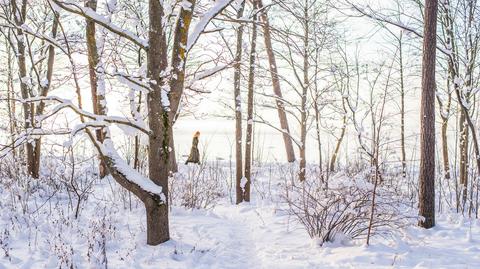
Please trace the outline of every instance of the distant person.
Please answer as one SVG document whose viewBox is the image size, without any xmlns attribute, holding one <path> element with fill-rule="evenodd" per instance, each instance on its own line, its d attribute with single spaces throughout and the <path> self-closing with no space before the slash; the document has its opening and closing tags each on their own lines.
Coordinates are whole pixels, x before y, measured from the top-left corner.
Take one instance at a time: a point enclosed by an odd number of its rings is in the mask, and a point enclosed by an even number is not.
<svg viewBox="0 0 480 269">
<path fill-rule="evenodd" d="M 198 130 L 194 135 L 192 143 L 191 151 L 189 156 L 185 164 L 191 163 L 200 164 L 200 156 L 199 152 L 198 147 L 200 133 Z"/>
</svg>

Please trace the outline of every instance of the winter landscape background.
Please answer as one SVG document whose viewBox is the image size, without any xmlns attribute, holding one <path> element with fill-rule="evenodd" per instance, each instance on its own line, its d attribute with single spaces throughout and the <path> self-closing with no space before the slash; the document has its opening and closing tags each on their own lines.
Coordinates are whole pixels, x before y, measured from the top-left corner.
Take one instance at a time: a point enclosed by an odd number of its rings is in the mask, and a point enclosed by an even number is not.
<svg viewBox="0 0 480 269">
<path fill-rule="evenodd" d="M 480 75 L 477 53 L 480 48 L 480 3 L 475 0 L 339 0 L 137 0 L 0 0 L 0 268 L 411 268 L 480 268 L 479 180 L 480 162 L 478 94 Z M 198 148 L 192 137 L 200 131 Z"/>
</svg>

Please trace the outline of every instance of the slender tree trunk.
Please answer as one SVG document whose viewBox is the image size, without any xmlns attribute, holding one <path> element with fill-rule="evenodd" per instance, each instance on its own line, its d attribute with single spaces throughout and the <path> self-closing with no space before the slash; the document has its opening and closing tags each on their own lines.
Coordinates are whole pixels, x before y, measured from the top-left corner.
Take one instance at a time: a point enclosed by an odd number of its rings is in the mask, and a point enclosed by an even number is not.
<svg viewBox="0 0 480 269">
<path fill-rule="evenodd" d="M 322 151 L 321 135 L 320 120 L 321 120 L 320 109 L 318 106 L 318 97 L 316 97 L 314 111 L 315 109 L 315 117 L 316 129 L 316 133 L 318 144 L 318 150 L 319 164 L 319 168 L 321 174 L 323 171 L 322 164 L 323 166 Z"/>
<path fill-rule="evenodd" d="M 134 140 L 134 166 L 133 166 L 135 170 L 139 170 L 140 168 L 140 155 L 139 157 L 140 151 L 140 139 L 139 135 L 135 135 Z M 139 113 L 141 109 L 142 97 L 142 93 L 140 92 L 138 96 L 138 100 L 137 113 Z"/>
<path fill-rule="evenodd" d="M 257 30 L 257 26 L 256 5 L 254 1 L 254 11 L 252 27 L 252 36 L 250 52 L 249 67 L 248 89 L 247 112 L 247 127 L 246 134 L 245 157 L 245 174 L 246 182 L 244 188 L 243 200 L 249 203 L 250 199 L 251 171 L 252 163 L 252 149 L 253 127 L 253 117 L 254 95 L 255 64 L 256 44 Z"/>
<path fill-rule="evenodd" d="M 12 5 L 12 9 L 17 11 L 14 15 L 15 22 L 18 27 L 17 32 L 17 59 L 18 63 L 21 94 L 22 99 L 28 99 L 30 96 L 30 90 L 26 81 L 28 79 L 27 72 L 25 35 L 23 31 L 20 27 L 24 24 L 26 16 L 27 2 L 26 0 L 22 0 L 20 7 L 16 1 L 11 1 Z M 35 161 L 34 144 L 30 141 L 26 143 L 26 154 L 27 170 L 30 176 L 34 178 L 38 178 L 38 174 L 35 174 Z M 28 130 L 33 127 L 34 103 L 23 103 L 24 125 L 25 130 Z"/>
<path fill-rule="evenodd" d="M 304 7 L 304 35 L 303 66 L 303 80 L 301 102 L 301 117 L 300 144 L 300 163 L 299 180 L 303 182 L 306 178 L 306 147 L 307 125 L 307 98 L 308 88 L 310 83 L 309 78 L 309 64 L 308 60 L 309 54 L 309 21 L 308 4 L 306 0 Z"/>
<path fill-rule="evenodd" d="M 276 61 L 271 40 L 269 20 L 266 12 L 264 8 L 262 0 L 256 0 L 257 5 L 258 9 L 262 10 L 260 13 L 260 21 L 262 22 L 264 37 L 265 46 L 268 57 L 270 74 L 271 75 L 274 93 L 277 97 L 276 102 L 278 115 L 279 119 L 286 151 L 287 161 L 290 162 L 295 162 L 295 156 L 292 139 L 290 135 L 290 131 L 286 112 L 285 111 L 282 92 L 281 90 Z"/>
<path fill-rule="evenodd" d="M 7 63 L 7 79 L 6 83 L 7 91 L 7 110 L 9 118 L 9 129 L 12 147 L 12 152 L 14 159 L 16 156 L 16 150 L 14 145 L 16 137 L 17 131 L 16 116 L 15 99 L 15 94 L 13 82 L 13 73 L 12 58 L 12 54 L 11 49 L 7 41 L 6 43 Z M 9 33 L 7 39 L 11 37 Z"/>
<path fill-rule="evenodd" d="M 426 228 L 430 228 L 435 226 L 435 94 L 436 84 L 435 80 L 436 34 L 437 14 L 438 4 L 438 0 L 426 0 L 425 4 L 424 29 L 423 49 L 422 70 L 422 86 L 421 107 L 420 156 L 419 193 L 419 216 L 423 218 L 419 220 L 419 226 Z"/>
<path fill-rule="evenodd" d="M 469 135 L 468 126 L 466 120 L 467 114 L 461 109 L 459 122 L 460 136 L 459 150 L 460 156 L 459 180 L 461 188 L 462 206 L 463 210 L 467 199 L 468 175 L 468 167 L 469 163 L 468 148 L 469 141 L 468 136 Z"/>
<path fill-rule="evenodd" d="M 451 178 L 450 171 L 449 159 L 448 146 L 448 139 L 447 135 L 448 127 L 448 119 L 446 120 L 442 120 L 442 127 L 441 131 L 442 143 L 442 151 L 444 174 L 444 178 L 448 180 Z"/>
<path fill-rule="evenodd" d="M 96 25 L 94 21 L 86 18 L 86 34 L 88 58 L 88 63 L 90 83 L 91 92 L 92 100 L 93 112 L 98 115 L 106 115 L 106 110 L 104 106 L 105 102 L 104 95 L 104 89 L 99 87 L 102 82 L 99 76 L 97 68 L 99 68 L 100 58 L 96 36 Z M 105 177 L 107 172 L 105 164 L 100 157 L 99 174 L 101 178 Z M 96 129 L 96 138 L 101 144 L 105 138 L 105 134 L 103 129 Z M 85 2 L 85 6 L 90 8 L 96 12 L 97 6 L 97 0 L 89 0 Z M 100 72 L 104 72 L 101 69 Z"/>
<path fill-rule="evenodd" d="M 407 173 L 406 160 L 405 134 L 405 98 L 404 75 L 403 57 L 402 36 L 402 32 L 400 33 L 399 44 L 399 57 L 400 79 L 400 84 L 401 106 L 400 110 L 401 118 L 401 152 L 402 172 L 402 178 L 406 178 Z"/>
<path fill-rule="evenodd" d="M 243 35 L 243 31 L 244 27 L 241 23 L 236 30 L 236 51 L 234 67 L 234 97 L 235 119 L 235 140 L 236 162 L 236 203 L 238 204 L 243 201 L 243 189 L 244 181 L 242 165 L 242 121 L 241 98 L 241 68 Z M 237 15 L 238 20 L 243 16 L 245 1 L 241 1 L 243 2 L 238 6 Z"/>
<path fill-rule="evenodd" d="M 49 45 L 48 50 L 48 54 L 46 74 L 46 84 L 41 85 L 40 92 L 40 97 L 46 97 L 50 88 L 53 74 L 53 67 L 55 59 L 55 48 L 53 45 Z M 39 177 L 39 173 L 41 158 L 41 138 L 34 139 L 34 165 L 32 173 L 36 179 Z M 57 17 L 54 15 L 54 19 L 51 32 L 52 38 L 55 38 L 57 34 L 58 22 Z M 37 107 L 36 112 L 37 117 L 42 115 L 44 111 L 45 106 L 45 102 L 40 102 Z"/>
<path fill-rule="evenodd" d="M 334 152 L 332 155 L 329 166 L 329 170 L 330 172 L 334 172 L 335 170 L 335 166 L 341 145 L 346 132 L 347 118 L 347 113 L 345 101 L 345 98 L 342 98 L 342 104 L 344 112 L 344 114 L 342 120 L 343 125 L 342 126 L 341 132 L 336 144 Z"/>
<path fill-rule="evenodd" d="M 170 121 L 175 124 L 180 108 L 181 97 L 184 89 L 185 75 L 185 65 L 187 54 L 186 48 L 187 44 L 188 34 L 192 18 L 196 0 L 187 0 L 186 2 L 190 4 L 188 8 L 182 7 L 175 26 L 175 31 L 174 40 L 172 48 L 173 48 L 171 61 L 171 65 L 174 70 L 174 72 L 170 80 L 170 92 L 171 100 Z M 176 159 L 175 146 L 173 136 L 169 140 L 170 146 L 169 164 L 171 172 L 178 172 L 178 167 Z"/>
</svg>

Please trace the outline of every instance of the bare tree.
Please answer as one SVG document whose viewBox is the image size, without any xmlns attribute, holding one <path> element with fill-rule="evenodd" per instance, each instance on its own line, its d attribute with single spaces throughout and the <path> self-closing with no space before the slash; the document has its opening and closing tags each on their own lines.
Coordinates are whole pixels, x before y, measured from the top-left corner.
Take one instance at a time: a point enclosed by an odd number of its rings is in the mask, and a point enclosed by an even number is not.
<svg viewBox="0 0 480 269">
<path fill-rule="evenodd" d="M 253 121 L 254 98 L 255 76 L 256 53 L 257 31 L 257 6 L 255 0 L 253 4 L 252 29 L 250 47 L 249 67 L 248 83 L 247 87 L 248 91 L 247 104 L 247 126 L 246 131 L 245 154 L 245 171 L 244 175 L 246 179 L 245 185 L 243 188 L 244 194 L 243 192 L 244 201 L 249 202 L 250 200 L 251 170 L 252 165 L 253 131 L 253 127 L 254 119 Z"/>
<path fill-rule="evenodd" d="M 242 124 L 241 91 L 241 69 L 243 37 L 244 26 L 241 22 L 236 29 L 236 47 L 234 69 L 234 87 L 235 131 L 235 148 L 236 170 L 236 203 L 239 204 L 244 200 L 243 195 L 243 188 L 245 184 L 245 180 L 243 174 L 242 142 Z M 243 16 L 245 5 L 245 1 L 243 1 L 237 6 L 236 15 L 237 19 L 241 19 Z"/>
<path fill-rule="evenodd" d="M 426 228 L 430 228 L 435 226 L 435 95 L 436 83 L 435 79 L 436 51 L 436 34 L 437 14 L 438 4 L 437 0 L 426 0 L 425 7 L 423 48 L 422 69 L 422 91 L 420 121 L 421 123 L 420 138 L 420 160 L 419 183 L 419 215 L 423 218 L 419 220 L 419 226 Z"/>
<path fill-rule="evenodd" d="M 271 29 L 266 9 L 263 4 L 262 0 L 255 0 L 257 6 L 260 11 L 259 17 L 262 24 L 264 37 L 265 46 L 268 58 L 270 74 L 271 76 L 274 94 L 276 95 L 276 103 L 279 120 L 286 151 L 287 161 L 290 162 L 295 162 L 295 156 L 292 139 L 290 135 L 290 130 L 287 115 L 285 111 L 285 105 L 283 101 L 283 96 L 281 88 L 276 60 L 272 43 L 271 32 L 270 34 Z"/>
</svg>

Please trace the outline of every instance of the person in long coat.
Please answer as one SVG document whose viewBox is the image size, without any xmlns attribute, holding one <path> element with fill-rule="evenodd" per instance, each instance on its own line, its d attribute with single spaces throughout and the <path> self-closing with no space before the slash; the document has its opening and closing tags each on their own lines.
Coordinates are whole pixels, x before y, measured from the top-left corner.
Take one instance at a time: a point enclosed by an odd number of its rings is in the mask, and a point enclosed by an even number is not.
<svg viewBox="0 0 480 269">
<path fill-rule="evenodd" d="M 194 135 L 191 149 L 190 154 L 185 164 L 191 163 L 200 164 L 200 156 L 199 152 L 198 147 L 200 133 L 198 130 Z"/>
</svg>

